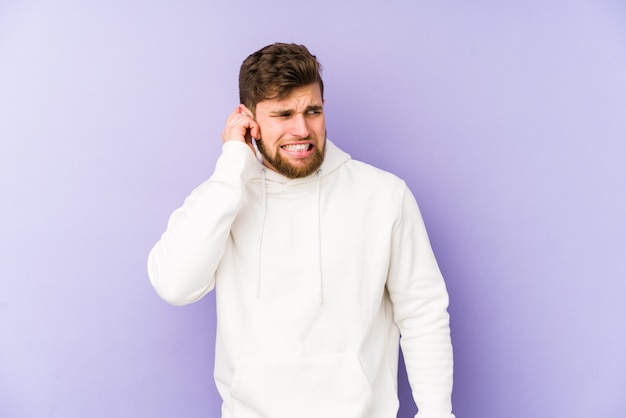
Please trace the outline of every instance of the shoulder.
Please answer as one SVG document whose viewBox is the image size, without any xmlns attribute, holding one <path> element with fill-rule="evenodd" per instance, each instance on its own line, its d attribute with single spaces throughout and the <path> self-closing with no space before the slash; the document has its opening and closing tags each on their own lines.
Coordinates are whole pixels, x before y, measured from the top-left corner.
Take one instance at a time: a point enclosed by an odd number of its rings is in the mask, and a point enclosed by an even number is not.
<svg viewBox="0 0 626 418">
<path fill-rule="evenodd" d="M 341 188 L 350 188 L 351 194 L 358 192 L 367 194 L 371 193 L 397 195 L 403 195 L 407 189 L 405 182 L 395 175 L 372 165 L 358 160 L 352 159 L 351 156 L 340 149 L 333 143 L 328 140 L 326 159 L 322 169 L 323 174 L 327 179 L 329 183 L 334 183 Z"/>
<path fill-rule="evenodd" d="M 345 165 L 345 169 L 364 181 L 366 181 L 372 186 L 379 186 L 398 190 L 406 188 L 406 182 L 394 174 L 364 162 L 357 160 L 350 160 Z"/>
</svg>

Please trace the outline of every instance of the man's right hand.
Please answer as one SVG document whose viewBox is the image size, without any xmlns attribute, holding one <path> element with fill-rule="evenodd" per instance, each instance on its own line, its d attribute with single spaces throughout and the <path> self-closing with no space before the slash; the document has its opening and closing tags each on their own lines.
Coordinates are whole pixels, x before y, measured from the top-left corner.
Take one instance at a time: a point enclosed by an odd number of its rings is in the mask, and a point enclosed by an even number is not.
<svg viewBox="0 0 626 418">
<path fill-rule="evenodd" d="M 253 118 L 253 114 L 245 105 L 240 104 L 227 119 L 225 128 L 222 133 L 222 143 L 225 143 L 229 141 L 239 141 L 247 144 L 256 156 L 256 152 L 252 140 L 260 138 L 260 131 L 259 126 Z"/>
</svg>

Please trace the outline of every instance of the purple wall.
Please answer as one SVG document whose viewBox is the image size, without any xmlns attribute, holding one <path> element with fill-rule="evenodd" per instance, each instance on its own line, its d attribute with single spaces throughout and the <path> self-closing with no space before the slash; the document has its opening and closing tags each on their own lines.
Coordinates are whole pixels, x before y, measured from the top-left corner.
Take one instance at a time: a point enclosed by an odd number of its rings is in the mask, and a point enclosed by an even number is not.
<svg viewBox="0 0 626 418">
<path fill-rule="evenodd" d="M 306 43 L 324 64 L 329 135 L 355 157 L 399 174 L 411 187 L 421 205 L 450 293 L 456 361 L 454 403 L 458 418 L 613 417 L 624 415 L 626 378 L 626 6 L 618 0 L 501 2 L 491 1 L 395 2 L 325 0 L 309 4 L 273 0 L 262 2 L 154 1 L 1 1 L 0 6 L 0 414 L 1 418 L 218 417 L 219 401 L 213 384 L 214 296 L 186 308 L 169 307 L 151 290 L 145 269 L 147 253 L 164 228 L 168 217 L 192 188 L 209 176 L 219 151 L 222 123 L 237 103 L 236 76 L 241 59 L 259 47 L 278 40 Z M 402 377 L 403 418 L 415 413 Z"/>
</svg>

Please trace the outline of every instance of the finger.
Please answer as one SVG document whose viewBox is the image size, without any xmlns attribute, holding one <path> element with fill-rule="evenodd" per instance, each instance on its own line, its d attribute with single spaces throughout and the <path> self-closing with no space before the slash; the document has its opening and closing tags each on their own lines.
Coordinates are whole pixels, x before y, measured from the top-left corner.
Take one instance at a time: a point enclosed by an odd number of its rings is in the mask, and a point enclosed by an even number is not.
<svg viewBox="0 0 626 418">
<path fill-rule="evenodd" d="M 237 113 L 243 117 L 245 122 L 245 126 L 247 130 L 246 135 L 246 143 L 251 139 L 260 139 L 260 131 L 259 126 L 253 116 L 252 112 L 244 104 L 240 104 L 236 110 Z"/>
<path fill-rule="evenodd" d="M 225 128 L 222 134 L 222 143 L 232 140 L 244 142 L 253 150 L 252 139 L 258 137 L 260 133 L 258 125 L 251 115 L 251 111 L 243 105 L 240 105 L 232 112 L 227 119 Z"/>
<path fill-rule="evenodd" d="M 255 120 L 251 120 L 249 127 L 249 132 L 252 138 L 257 140 L 261 138 L 260 126 L 259 125 Z"/>
<path fill-rule="evenodd" d="M 248 127 L 250 130 L 250 134 L 252 138 L 256 139 L 260 139 L 260 129 L 258 123 L 257 123 L 253 113 L 250 109 L 243 104 L 239 104 L 239 111 L 244 115 L 250 118 L 250 123 Z"/>
</svg>

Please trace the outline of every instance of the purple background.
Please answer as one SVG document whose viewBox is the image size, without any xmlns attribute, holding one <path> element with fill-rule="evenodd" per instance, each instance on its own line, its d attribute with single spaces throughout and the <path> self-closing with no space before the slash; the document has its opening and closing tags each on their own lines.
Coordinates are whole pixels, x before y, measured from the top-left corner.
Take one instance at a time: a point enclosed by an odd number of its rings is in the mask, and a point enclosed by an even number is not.
<svg viewBox="0 0 626 418">
<path fill-rule="evenodd" d="M 194 186 L 209 176 L 219 152 L 222 124 L 237 102 L 237 71 L 243 57 L 270 42 L 287 40 L 307 44 L 324 64 L 329 137 L 354 156 L 405 178 L 420 203 L 449 288 L 456 362 L 454 404 L 458 418 L 623 417 L 626 381 L 626 9 L 624 1 L 352 1 L 323 0 L 311 3 L 280 1 L 55 1 L 1 0 L 0 11 L 0 412 L 2 418 L 217 417 L 220 404 L 212 378 L 215 317 L 213 295 L 190 307 L 174 308 L 159 299 L 149 284 L 145 266 L 148 252 L 164 228 L 167 218 Z M 401 375 L 402 418 L 411 417 L 415 410 Z"/>
</svg>

